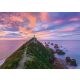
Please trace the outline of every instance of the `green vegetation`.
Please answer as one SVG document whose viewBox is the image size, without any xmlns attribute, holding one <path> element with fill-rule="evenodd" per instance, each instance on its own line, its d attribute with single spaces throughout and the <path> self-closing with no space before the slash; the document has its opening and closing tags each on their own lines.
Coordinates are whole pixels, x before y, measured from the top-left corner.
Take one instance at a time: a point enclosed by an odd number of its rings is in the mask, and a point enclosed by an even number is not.
<svg viewBox="0 0 80 80">
<path fill-rule="evenodd" d="M 21 58 L 24 51 L 24 46 L 21 47 L 9 57 L 7 58 L 5 62 L 4 62 L 2 66 L 0 66 L 1 69 L 13 69 L 17 68 L 19 62 Z"/>
<path fill-rule="evenodd" d="M 29 60 L 27 59 L 25 63 L 24 64 L 24 68 L 27 69 L 50 69 L 54 68 L 52 62 L 51 64 L 50 59 L 53 59 L 54 58 L 53 51 L 51 48 L 45 48 L 42 43 L 41 43 L 35 38 L 33 38 L 31 39 L 20 47 L 20 48 L 9 57 L 8 57 L 4 63 L 0 68 L 3 69 L 16 69 L 19 63 L 22 58 L 23 53 L 24 55 L 24 50 L 26 50 L 26 54 L 28 57 L 26 58 L 29 58 Z M 33 41 L 36 39 L 36 42 Z M 27 47 L 27 51 L 26 49 Z"/>
<path fill-rule="evenodd" d="M 34 57 L 33 60 L 29 61 L 26 61 L 25 66 L 26 69 L 49 69 L 53 68 L 53 66 L 50 62 L 49 59 L 53 58 L 54 57 L 50 48 L 46 49 L 43 45 L 42 43 L 41 45 L 41 43 L 37 41 L 36 43 L 33 42 L 28 45 L 27 48 L 27 54 L 29 54 L 29 55 Z"/>
</svg>

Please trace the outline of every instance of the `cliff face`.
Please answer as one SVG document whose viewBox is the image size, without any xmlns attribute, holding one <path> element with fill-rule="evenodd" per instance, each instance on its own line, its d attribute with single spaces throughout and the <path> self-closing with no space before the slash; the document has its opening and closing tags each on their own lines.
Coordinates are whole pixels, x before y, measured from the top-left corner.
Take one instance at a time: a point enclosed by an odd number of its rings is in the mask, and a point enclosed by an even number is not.
<svg viewBox="0 0 80 80">
<path fill-rule="evenodd" d="M 9 57 L 8 57 L 4 63 L 0 68 L 7 69 L 14 69 L 18 68 L 31 69 L 49 69 L 54 68 L 53 65 L 50 61 L 50 59 L 54 58 L 54 57 L 51 50 L 44 47 L 42 43 L 41 43 L 34 37 L 31 39 L 22 46 Z"/>
</svg>

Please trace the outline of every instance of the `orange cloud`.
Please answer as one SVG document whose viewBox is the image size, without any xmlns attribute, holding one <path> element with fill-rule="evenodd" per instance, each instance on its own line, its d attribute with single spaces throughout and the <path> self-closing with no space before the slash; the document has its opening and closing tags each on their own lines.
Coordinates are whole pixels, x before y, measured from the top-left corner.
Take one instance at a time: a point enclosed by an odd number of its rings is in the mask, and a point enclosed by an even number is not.
<svg viewBox="0 0 80 80">
<path fill-rule="evenodd" d="M 19 32 L 21 32 L 25 33 L 26 32 L 26 28 L 19 26 Z"/>
<path fill-rule="evenodd" d="M 8 33 L 4 31 L 0 31 L 0 36 L 4 36 Z"/>
<path fill-rule="evenodd" d="M 29 24 L 28 22 L 29 27 L 34 28 L 36 26 L 36 22 L 37 20 L 36 16 L 35 16 L 32 14 L 28 12 L 29 13 L 27 13 L 23 12 L 25 13 L 20 13 L 20 17 L 25 18 L 29 20 Z"/>
<path fill-rule="evenodd" d="M 76 27 L 70 27 L 60 30 L 60 32 L 67 32 L 76 30 Z"/>
<path fill-rule="evenodd" d="M 45 37 L 55 36 L 57 33 L 52 32 L 48 31 L 40 31 L 42 32 L 38 32 L 35 34 L 37 38 L 42 38 L 43 39 Z"/>
<path fill-rule="evenodd" d="M 32 33 L 32 30 L 29 30 L 24 27 L 19 26 L 19 32 L 26 34 L 28 33 Z"/>
<path fill-rule="evenodd" d="M 20 17 L 15 16 L 11 16 L 10 19 L 12 21 L 24 22 L 22 21 L 24 20 Z"/>
<path fill-rule="evenodd" d="M 29 21 L 29 26 L 31 27 L 35 27 L 36 25 L 36 21 L 37 21 L 35 16 L 29 15 L 28 14 L 27 18 Z"/>
<path fill-rule="evenodd" d="M 42 12 L 41 11 L 40 16 L 41 21 L 48 21 L 48 13 L 46 12 Z"/>
</svg>

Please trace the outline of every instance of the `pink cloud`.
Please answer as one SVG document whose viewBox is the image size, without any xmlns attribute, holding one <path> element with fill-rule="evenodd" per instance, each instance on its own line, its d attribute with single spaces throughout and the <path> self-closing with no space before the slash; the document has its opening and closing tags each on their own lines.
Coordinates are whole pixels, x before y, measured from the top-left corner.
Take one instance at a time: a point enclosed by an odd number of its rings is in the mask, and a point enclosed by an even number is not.
<svg viewBox="0 0 80 80">
<path fill-rule="evenodd" d="M 10 17 L 1 18 L 2 22 L 3 20 L 6 25 L 8 24 L 10 27 L 11 25 L 10 24 L 12 24 L 14 22 L 24 22 L 24 18 L 28 19 L 29 23 L 28 21 L 28 26 L 32 28 L 34 28 L 36 26 L 37 18 L 36 16 L 31 13 L 27 13 L 23 12 L 25 13 L 19 13 L 18 17 L 17 15 L 8 16 Z M 27 23 L 27 22 L 26 21 L 26 23 Z"/>
<path fill-rule="evenodd" d="M 36 25 L 37 20 L 36 16 L 35 16 L 31 13 L 27 12 L 29 13 L 27 13 L 23 12 L 25 13 L 20 13 L 20 17 L 25 18 L 29 20 L 28 26 L 32 28 L 34 28 Z"/>
<path fill-rule="evenodd" d="M 65 28 L 59 31 L 60 32 L 68 32 L 76 30 L 76 27 L 67 27 L 69 28 Z"/>
<path fill-rule="evenodd" d="M 24 27 L 20 26 L 19 27 L 19 32 L 26 34 L 29 33 L 27 34 L 32 33 L 32 30 L 29 30 Z"/>
<path fill-rule="evenodd" d="M 70 18 L 69 21 L 79 21 L 80 19 L 80 18 L 76 17 L 72 18 Z"/>
<path fill-rule="evenodd" d="M 48 21 L 48 17 L 49 19 L 48 14 L 47 12 L 42 12 L 41 11 L 40 16 L 41 21 Z"/>
<path fill-rule="evenodd" d="M 55 25 L 59 24 L 58 25 L 63 23 L 64 21 L 60 19 L 61 20 L 57 20 L 53 21 L 53 24 L 57 24 Z"/>
<path fill-rule="evenodd" d="M 49 30 L 45 31 L 36 32 L 36 34 L 35 34 L 37 38 L 42 38 L 43 40 L 44 37 L 48 37 L 47 38 L 51 36 L 54 36 L 58 33 L 51 32 Z"/>
<path fill-rule="evenodd" d="M 26 40 L 28 38 L 0 38 L 0 40 Z"/>
<path fill-rule="evenodd" d="M 47 24 L 43 24 L 42 27 L 46 29 L 47 29 L 49 25 Z"/>
<path fill-rule="evenodd" d="M 14 21 L 17 22 L 15 21 L 19 22 L 23 22 L 23 19 L 20 17 L 15 16 L 11 16 L 9 19 L 11 20 L 9 21 Z"/>
</svg>

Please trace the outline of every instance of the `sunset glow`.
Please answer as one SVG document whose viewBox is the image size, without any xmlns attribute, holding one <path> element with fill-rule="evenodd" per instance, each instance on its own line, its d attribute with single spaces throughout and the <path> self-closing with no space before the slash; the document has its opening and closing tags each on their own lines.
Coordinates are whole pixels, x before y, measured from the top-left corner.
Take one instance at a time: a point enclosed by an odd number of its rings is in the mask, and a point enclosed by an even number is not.
<svg viewBox="0 0 80 80">
<path fill-rule="evenodd" d="M 53 39 L 57 40 L 55 39 L 62 40 L 71 40 L 73 39 L 80 40 L 80 15 L 79 11 L 78 13 L 74 12 L 76 13 L 72 12 L 73 13 L 67 12 L 60 12 L 62 13 L 58 12 L 9 12 L 11 13 L 6 12 L 2 13 L 1 11 L 0 16 L 0 40 L 13 40 L 26 39 L 30 38 L 35 34 L 37 38 L 41 39 L 42 40 L 46 39 L 55 40 Z M 63 36 L 64 35 L 66 36 Z M 70 36 L 71 35 L 73 36 Z"/>
</svg>

